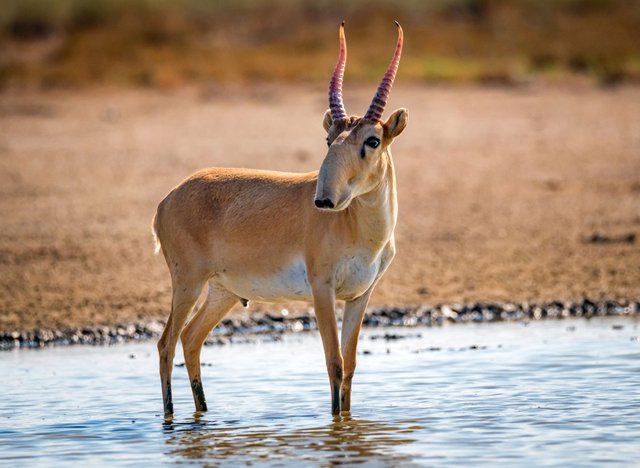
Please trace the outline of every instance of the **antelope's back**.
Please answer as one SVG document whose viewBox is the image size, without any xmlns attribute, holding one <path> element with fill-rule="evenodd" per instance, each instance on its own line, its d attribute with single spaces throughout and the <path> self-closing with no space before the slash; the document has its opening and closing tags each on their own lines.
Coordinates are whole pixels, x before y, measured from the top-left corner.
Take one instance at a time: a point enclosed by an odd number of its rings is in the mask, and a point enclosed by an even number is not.
<svg viewBox="0 0 640 468">
<path fill-rule="evenodd" d="M 168 237 L 180 237 L 182 241 L 189 240 L 206 249 L 220 249 L 222 242 L 228 247 L 234 245 L 275 248 L 278 243 L 301 243 L 302 225 L 307 217 L 307 211 L 315 209 L 313 203 L 317 172 L 300 174 L 235 168 L 208 168 L 194 173 L 171 191 L 159 204 L 157 214 L 158 237 L 164 246 L 172 240 Z"/>
</svg>

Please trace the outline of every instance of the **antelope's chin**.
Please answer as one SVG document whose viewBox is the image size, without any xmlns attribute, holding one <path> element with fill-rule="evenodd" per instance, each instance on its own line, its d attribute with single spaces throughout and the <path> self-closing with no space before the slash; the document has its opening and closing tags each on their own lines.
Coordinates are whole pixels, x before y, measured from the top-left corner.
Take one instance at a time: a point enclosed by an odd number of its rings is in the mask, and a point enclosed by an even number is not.
<svg viewBox="0 0 640 468">
<path fill-rule="evenodd" d="M 336 212 L 345 210 L 349 206 L 353 199 L 352 197 L 348 196 L 339 201 L 336 205 L 336 206 L 330 209 L 328 210 Z"/>
<path fill-rule="evenodd" d="M 346 209 L 350 204 L 352 200 L 353 199 L 349 198 L 337 204 L 331 211 L 342 211 Z"/>
</svg>

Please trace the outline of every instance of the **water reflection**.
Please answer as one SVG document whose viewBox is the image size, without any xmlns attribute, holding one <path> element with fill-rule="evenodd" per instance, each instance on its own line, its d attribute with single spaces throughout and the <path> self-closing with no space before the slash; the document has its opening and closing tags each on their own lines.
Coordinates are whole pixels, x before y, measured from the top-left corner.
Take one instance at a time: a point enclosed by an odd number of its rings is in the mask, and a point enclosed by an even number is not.
<svg viewBox="0 0 640 468">
<path fill-rule="evenodd" d="M 319 461 L 329 464 L 374 462 L 393 463 L 408 463 L 416 457 L 409 449 L 403 453 L 402 447 L 417 442 L 412 433 L 423 428 L 412 420 L 385 422 L 354 418 L 348 416 L 337 418 L 326 424 L 297 427 L 286 422 L 264 426 L 244 426 L 235 424 L 231 421 L 212 422 L 205 419 L 198 413 L 190 420 L 183 423 L 166 423 L 165 428 L 170 455 L 184 461 L 224 461 L 228 463 L 242 463 L 261 460 L 275 462 Z"/>
</svg>

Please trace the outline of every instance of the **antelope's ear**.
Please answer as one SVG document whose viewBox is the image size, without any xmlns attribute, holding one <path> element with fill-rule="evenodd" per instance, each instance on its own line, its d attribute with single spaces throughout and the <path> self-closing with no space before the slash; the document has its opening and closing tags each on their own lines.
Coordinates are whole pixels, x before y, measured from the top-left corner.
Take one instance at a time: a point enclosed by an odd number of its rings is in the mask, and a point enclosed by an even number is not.
<svg viewBox="0 0 640 468">
<path fill-rule="evenodd" d="M 333 121 L 330 109 L 328 109 L 325 113 L 323 119 L 323 124 L 324 130 L 328 132 L 332 125 Z"/>
<path fill-rule="evenodd" d="M 406 126 L 408 122 L 408 111 L 404 108 L 400 108 L 392 113 L 388 119 L 383 125 L 385 137 L 393 139 L 402 133 Z"/>
</svg>

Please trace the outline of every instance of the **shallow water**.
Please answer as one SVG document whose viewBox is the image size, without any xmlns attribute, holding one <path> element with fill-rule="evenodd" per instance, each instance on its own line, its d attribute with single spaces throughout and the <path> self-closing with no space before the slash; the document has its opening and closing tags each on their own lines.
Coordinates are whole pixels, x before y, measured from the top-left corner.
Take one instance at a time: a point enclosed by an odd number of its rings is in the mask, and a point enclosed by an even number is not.
<svg viewBox="0 0 640 468">
<path fill-rule="evenodd" d="M 640 461 L 640 321 L 635 317 L 599 319 L 486 324 L 455 325 L 439 328 L 365 329 L 361 338 L 358 366 L 353 386 L 352 417 L 334 419 L 329 415 L 329 389 L 319 337 L 315 334 L 286 335 L 282 340 L 208 347 L 203 350 L 203 378 L 210 409 L 205 415 L 193 414 L 193 405 L 185 367 L 175 367 L 173 381 L 176 412 L 174 423 L 163 422 L 155 346 L 151 343 L 100 347 L 75 347 L 0 353 L 0 373 L 4 378 L 0 400 L 0 462 L 48 466 L 73 462 L 130 464 L 217 463 L 232 465 L 251 463 L 328 465 L 333 463 L 366 462 L 377 466 L 422 464 L 587 465 L 603 463 L 637 466 Z M 402 339 L 384 340 L 384 334 L 403 335 Z M 182 362 L 180 349 L 175 363 Z"/>
</svg>

